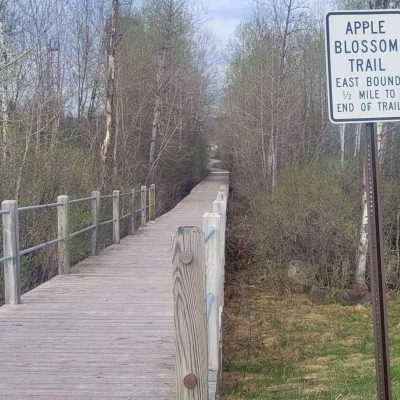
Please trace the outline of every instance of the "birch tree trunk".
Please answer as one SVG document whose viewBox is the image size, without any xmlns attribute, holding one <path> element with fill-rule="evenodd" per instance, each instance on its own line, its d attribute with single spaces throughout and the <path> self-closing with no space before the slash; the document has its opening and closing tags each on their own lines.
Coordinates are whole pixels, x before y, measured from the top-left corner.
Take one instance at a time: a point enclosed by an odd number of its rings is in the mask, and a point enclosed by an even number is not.
<svg viewBox="0 0 400 400">
<path fill-rule="evenodd" d="M 356 158 L 358 155 L 360 151 L 361 135 L 361 131 L 362 125 L 360 124 L 359 123 L 356 127 L 355 141 L 354 152 L 354 157 Z"/>
<path fill-rule="evenodd" d="M 368 255 L 368 229 L 369 225 L 368 217 L 367 194 L 367 149 L 364 148 L 363 177 L 362 204 L 362 213 L 360 233 L 360 240 L 358 252 L 358 260 L 354 278 L 354 288 L 358 290 L 367 290 L 366 279 L 366 271 Z M 382 171 L 383 165 L 383 159 L 384 141 L 385 137 L 383 123 L 378 123 L 377 126 L 378 150 L 379 163 Z"/>
<path fill-rule="evenodd" d="M 368 216 L 367 189 L 367 179 L 366 148 L 364 152 L 363 173 L 362 203 L 362 212 L 360 232 L 360 240 L 358 250 L 358 260 L 355 272 L 353 287 L 357 290 L 367 290 L 366 279 L 366 273 L 368 254 L 368 229 L 369 225 Z"/>
<path fill-rule="evenodd" d="M 275 134 L 275 101 L 276 103 L 275 94 L 275 75 L 274 77 L 275 70 L 274 65 L 275 59 L 274 61 L 274 56 L 272 53 L 272 62 L 271 85 L 271 120 L 270 135 L 270 139 L 268 149 L 268 165 L 271 178 L 271 191 L 274 191 L 276 184 L 276 155 L 277 149 L 276 151 Z"/>
<path fill-rule="evenodd" d="M 276 141 L 274 135 L 272 135 L 271 138 L 272 161 L 272 190 L 273 192 L 276 188 L 277 184 L 277 148 Z"/>
<path fill-rule="evenodd" d="M 264 74 L 262 69 L 261 68 L 260 74 L 262 78 L 262 80 L 260 86 L 260 131 L 261 141 L 262 163 L 262 171 L 264 183 L 267 189 L 268 186 L 267 179 L 267 164 L 266 147 L 265 138 L 264 115 L 264 109 L 265 105 L 264 98 L 264 89 L 263 82 Z"/>
<path fill-rule="evenodd" d="M 115 135 L 115 62 L 117 39 L 117 30 L 119 7 L 119 0 L 112 0 L 112 12 L 110 32 L 107 47 L 107 76 L 106 99 L 106 134 L 103 142 L 101 146 L 101 151 L 100 153 L 103 164 L 102 173 L 102 187 L 105 183 L 107 158 L 109 158 L 109 150 Z"/>
<path fill-rule="evenodd" d="M 159 56 L 158 68 L 157 72 L 156 81 L 156 86 L 155 101 L 152 126 L 152 131 L 150 147 L 149 160 L 150 168 L 155 161 L 156 147 L 160 126 L 160 122 L 162 105 L 162 88 L 164 77 L 165 66 L 166 58 L 166 50 L 164 49 Z"/>
<path fill-rule="evenodd" d="M 367 202 L 366 159 L 366 149 L 364 149 L 363 172 L 363 178 L 362 193 L 361 204 L 362 212 L 360 228 L 360 235 L 358 251 L 358 256 L 353 285 L 355 290 L 367 290 L 366 279 L 366 272 L 368 256 L 368 209 Z M 356 131 L 354 153 L 355 158 L 359 155 L 361 143 L 361 134 L 362 124 L 357 124 Z"/>
<path fill-rule="evenodd" d="M 8 62 L 8 51 L 6 39 L 5 26 L 6 5 L 6 1 L 4 0 L 0 2 L 0 51 L 1 61 L 0 63 L 3 67 L 1 78 L 1 83 L 0 87 L 1 93 L 1 107 L 2 129 L 2 154 L 4 164 L 7 160 L 8 150 L 8 123 L 9 119 L 8 106 L 8 80 L 7 67 L 5 67 Z"/>
<path fill-rule="evenodd" d="M 292 17 L 294 2 L 293 0 L 289 0 L 285 5 L 285 9 L 284 20 L 282 21 L 276 8 L 274 8 L 275 16 L 275 28 L 278 35 L 271 41 L 278 40 L 279 58 L 277 69 L 275 71 L 275 58 L 272 51 L 272 79 L 271 102 L 271 131 L 269 151 L 269 162 L 271 173 L 271 188 L 273 193 L 277 185 L 278 169 L 278 137 L 280 133 L 277 121 L 279 121 L 280 117 L 279 113 L 282 106 L 282 101 L 284 94 L 282 94 L 287 58 L 288 46 L 289 37 L 291 33 L 291 26 L 293 22 Z M 274 75 L 277 72 L 277 82 L 276 84 Z M 274 106 L 275 102 L 277 106 Z"/>
<path fill-rule="evenodd" d="M 113 146 L 113 172 L 112 179 L 113 177 L 113 182 L 115 182 L 118 176 L 118 161 L 117 163 L 118 153 L 119 139 L 121 127 L 120 126 L 121 109 L 121 105 L 119 99 L 116 101 L 115 108 L 115 134 Z"/>
<path fill-rule="evenodd" d="M 346 124 L 342 124 L 341 126 L 340 124 L 340 136 L 341 154 L 341 165 L 342 169 L 344 167 L 345 157 L 345 138 Z"/>
<path fill-rule="evenodd" d="M 383 156 L 385 145 L 385 140 L 386 138 L 385 131 L 383 123 L 379 122 L 378 124 L 377 122 L 377 132 L 378 152 L 378 157 L 381 168 L 381 174 L 383 171 L 383 162 L 384 157 Z"/>
</svg>

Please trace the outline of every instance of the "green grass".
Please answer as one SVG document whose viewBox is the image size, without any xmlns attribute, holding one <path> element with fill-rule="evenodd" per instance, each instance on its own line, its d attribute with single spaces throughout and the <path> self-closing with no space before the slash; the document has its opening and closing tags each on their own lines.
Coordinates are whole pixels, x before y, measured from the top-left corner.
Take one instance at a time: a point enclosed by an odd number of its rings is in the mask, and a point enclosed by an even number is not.
<svg viewBox="0 0 400 400">
<path fill-rule="evenodd" d="M 233 277 L 233 281 L 227 288 L 224 355 L 225 359 L 224 388 L 224 400 L 259 400 L 263 399 L 280 400 L 363 400 L 376 399 L 375 379 L 374 342 L 372 330 L 371 308 L 366 306 L 345 307 L 334 304 L 323 306 L 312 305 L 304 295 L 276 295 L 265 283 L 255 271 L 251 273 L 242 273 Z M 390 327 L 390 347 L 392 366 L 393 399 L 400 399 L 400 298 L 392 298 L 388 304 Z"/>
</svg>

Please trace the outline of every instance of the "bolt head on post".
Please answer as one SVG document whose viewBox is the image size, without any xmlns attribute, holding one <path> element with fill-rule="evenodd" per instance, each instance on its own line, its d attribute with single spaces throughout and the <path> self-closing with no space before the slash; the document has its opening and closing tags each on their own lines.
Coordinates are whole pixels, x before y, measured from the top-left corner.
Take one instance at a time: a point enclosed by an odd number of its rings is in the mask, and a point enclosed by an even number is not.
<svg viewBox="0 0 400 400">
<path fill-rule="evenodd" d="M 197 376 L 192 373 L 187 375 L 184 378 L 184 384 L 187 389 L 192 390 L 197 386 L 198 382 Z"/>
</svg>

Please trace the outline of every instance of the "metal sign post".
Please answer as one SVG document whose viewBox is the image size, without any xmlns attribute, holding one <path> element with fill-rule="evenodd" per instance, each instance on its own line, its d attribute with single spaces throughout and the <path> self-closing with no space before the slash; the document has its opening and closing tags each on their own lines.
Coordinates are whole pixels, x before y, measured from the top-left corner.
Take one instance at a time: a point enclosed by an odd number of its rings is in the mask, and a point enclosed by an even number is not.
<svg viewBox="0 0 400 400">
<path fill-rule="evenodd" d="M 382 223 L 382 211 L 380 199 L 381 188 L 380 187 L 380 176 L 377 143 L 376 128 L 374 123 L 366 123 L 367 147 L 367 179 L 369 230 L 370 275 L 373 308 L 374 326 L 374 331 L 376 343 L 376 365 L 377 387 L 377 398 L 380 400 L 391 400 L 390 368 L 388 338 L 388 332 L 385 301 L 385 274 Z"/>
<path fill-rule="evenodd" d="M 382 211 L 380 199 L 380 176 L 375 121 L 400 121 L 400 75 L 398 71 L 400 60 L 400 10 L 366 10 L 364 11 L 337 11 L 328 13 L 326 17 L 326 46 L 329 99 L 329 118 L 334 123 L 366 123 L 367 155 L 366 165 L 367 173 L 369 232 L 370 272 L 376 350 L 377 400 L 391 400 L 390 368 L 387 317 L 385 303 L 385 278 L 382 221 Z"/>
</svg>

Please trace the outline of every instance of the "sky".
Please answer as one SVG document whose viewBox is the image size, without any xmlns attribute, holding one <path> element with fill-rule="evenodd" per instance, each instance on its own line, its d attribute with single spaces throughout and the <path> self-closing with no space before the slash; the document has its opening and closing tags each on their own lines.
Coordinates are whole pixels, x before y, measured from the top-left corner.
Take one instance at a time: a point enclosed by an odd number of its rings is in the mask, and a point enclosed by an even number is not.
<svg viewBox="0 0 400 400">
<path fill-rule="evenodd" d="M 217 48 L 218 50 L 223 51 L 229 43 L 229 39 L 233 37 L 235 30 L 242 21 L 251 14 L 253 8 L 252 5 L 252 0 L 201 0 L 205 10 L 206 18 L 206 27 L 212 34 L 215 39 Z"/>
<path fill-rule="evenodd" d="M 229 42 L 229 39 L 233 37 L 235 30 L 240 23 L 250 17 L 254 9 L 254 0 L 192 0 L 192 3 L 199 4 L 204 8 L 206 16 L 206 27 L 213 35 L 215 37 L 218 50 L 224 50 Z M 315 9 L 315 11 L 322 12 L 327 11 L 327 9 L 331 0 L 303 0 L 304 5 Z"/>
</svg>

